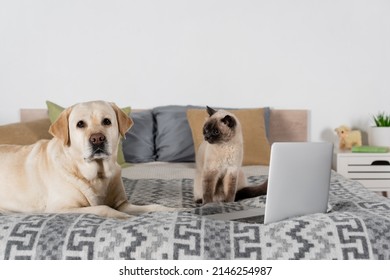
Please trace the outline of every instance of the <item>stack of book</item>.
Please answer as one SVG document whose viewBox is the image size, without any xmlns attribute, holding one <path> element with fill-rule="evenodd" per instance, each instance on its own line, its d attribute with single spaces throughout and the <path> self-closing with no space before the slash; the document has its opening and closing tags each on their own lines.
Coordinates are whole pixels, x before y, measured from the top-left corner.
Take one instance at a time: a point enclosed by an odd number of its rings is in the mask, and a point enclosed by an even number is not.
<svg viewBox="0 0 390 280">
<path fill-rule="evenodd" d="M 352 147 L 351 151 L 357 153 L 388 153 L 389 151 L 389 147 L 375 146 L 356 146 Z"/>
</svg>

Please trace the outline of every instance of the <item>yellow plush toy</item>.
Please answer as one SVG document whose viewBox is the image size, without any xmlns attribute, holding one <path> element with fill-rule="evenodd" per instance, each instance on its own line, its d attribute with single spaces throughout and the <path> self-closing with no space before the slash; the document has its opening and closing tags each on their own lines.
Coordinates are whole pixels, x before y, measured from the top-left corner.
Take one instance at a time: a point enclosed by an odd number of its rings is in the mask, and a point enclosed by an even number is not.
<svg viewBox="0 0 390 280">
<path fill-rule="evenodd" d="M 344 125 L 341 126 L 335 129 L 336 132 L 339 138 L 339 149 L 350 149 L 354 146 L 362 146 L 362 141 L 361 132 L 358 130 L 352 130 L 348 127 Z"/>
</svg>

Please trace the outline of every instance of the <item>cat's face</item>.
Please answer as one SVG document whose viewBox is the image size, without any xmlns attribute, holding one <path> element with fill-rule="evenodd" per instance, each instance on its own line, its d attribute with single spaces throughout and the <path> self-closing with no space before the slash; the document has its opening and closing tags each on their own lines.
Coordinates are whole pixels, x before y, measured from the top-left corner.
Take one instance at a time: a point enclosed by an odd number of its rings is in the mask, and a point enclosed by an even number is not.
<svg viewBox="0 0 390 280">
<path fill-rule="evenodd" d="M 234 137 L 236 133 L 237 122 L 234 116 L 226 111 L 222 110 L 217 111 L 207 106 L 207 110 L 209 117 L 203 126 L 203 130 L 204 140 L 211 144 L 216 144 L 230 141 Z"/>
</svg>

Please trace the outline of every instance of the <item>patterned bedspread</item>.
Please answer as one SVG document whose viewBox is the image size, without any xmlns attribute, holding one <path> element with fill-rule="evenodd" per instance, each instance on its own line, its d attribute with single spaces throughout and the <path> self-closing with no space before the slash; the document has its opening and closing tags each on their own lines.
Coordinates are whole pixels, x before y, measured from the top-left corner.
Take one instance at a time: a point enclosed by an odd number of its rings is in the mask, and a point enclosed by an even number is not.
<svg viewBox="0 0 390 280">
<path fill-rule="evenodd" d="M 346 179 L 336 173 L 332 173 L 330 203 L 332 209 L 329 213 L 304 216 L 266 225 L 254 220 L 235 222 L 228 222 L 212 220 L 201 216 L 206 213 L 214 213 L 239 210 L 246 208 L 263 206 L 265 202 L 264 196 L 233 203 L 214 204 L 198 207 L 192 202 L 192 178 L 156 179 L 150 178 L 132 179 L 124 178 L 124 183 L 131 202 L 138 204 L 156 203 L 186 209 L 175 212 L 148 213 L 128 220 L 119 220 L 86 214 L 0 214 L 0 259 L 248 259 L 390 259 L 390 200 L 367 190 L 358 183 Z M 249 176 L 250 183 L 258 183 L 266 178 L 263 176 Z"/>
</svg>

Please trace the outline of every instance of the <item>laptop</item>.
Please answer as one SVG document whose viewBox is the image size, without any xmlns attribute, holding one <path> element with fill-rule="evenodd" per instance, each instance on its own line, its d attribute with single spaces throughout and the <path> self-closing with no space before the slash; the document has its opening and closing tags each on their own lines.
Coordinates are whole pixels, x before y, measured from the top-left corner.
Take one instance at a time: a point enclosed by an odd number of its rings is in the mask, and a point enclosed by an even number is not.
<svg viewBox="0 0 390 280">
<path fill-rule="evenodd" d="M 328 201 L 331 171 L 331 166 L 333 151 L 333 144 L 326 142 L 279 142 L 272 144 L 268 180 L 268 188 L 266 198 L 265 208 L 255 208 L 227 213 L 207 215 L 205 217 L 213 219 L 224 220 L 245 220 L 252 217 L 264 216 L 264 223 L 267 224 L 298 216 L 317 213 L 326 213 L 328 206 Z"/>
</svg>

